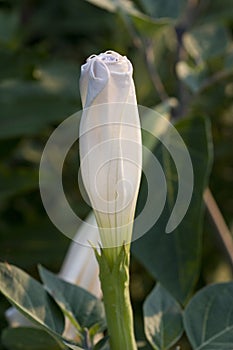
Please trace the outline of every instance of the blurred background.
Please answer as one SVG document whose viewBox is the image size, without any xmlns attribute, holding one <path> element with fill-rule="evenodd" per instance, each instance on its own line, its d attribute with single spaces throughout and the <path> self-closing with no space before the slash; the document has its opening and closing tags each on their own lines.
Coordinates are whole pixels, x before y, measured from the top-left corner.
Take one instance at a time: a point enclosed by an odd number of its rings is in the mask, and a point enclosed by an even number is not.
<svg viewBox="0 0 233 350">
<path fill-rule="evenodd" d="M 55 272 L 59 270 L 70 242 L 50 222 L 41 203 L 38 185 L 38 170 L 41 154 L 48 138 L 56 126 L 67 117 L 81 108 L 78 84 L 80 67 L 90 55 L 111 49 L 129 57 L 134 67 L 134 76 L 139 104 L 152 107 L 158 106 L 163 113 L 169 114 L 172 120 L 203 115 L 210 120 L 213 139 L 214 158 L 210 178 L 210 188 L 229 228 L 233 229 L 233 42 L 233 8 L 231 0 L 117 0 L 48 0 L 0 0 L 0 260 L 15 264 L 37 277 L 36 267 L 39 262 Z M 204 232 L 204 248 L 200 278 L 201 284 L 232 279 L 232 268 L 225 249 L 221 249 L 217 236 L 206 217 Z M 76 162 L 79 158 L 75 146 L 69 152 L 64 171 L 64 182 L 68 197 L 81 217 L 86 215 L 88 208 L 80 203 L 80 193 L 73 191 L 76 181 Z M 132 295 L 134 304 L 140 303 L 153 285 L 153 278 L 146 274 L 142 266 L 133 258 L 132 269 Z M 0 330 L 6 326 L 4 311 L 9 305 L 0 294 Z"/>
</svg>

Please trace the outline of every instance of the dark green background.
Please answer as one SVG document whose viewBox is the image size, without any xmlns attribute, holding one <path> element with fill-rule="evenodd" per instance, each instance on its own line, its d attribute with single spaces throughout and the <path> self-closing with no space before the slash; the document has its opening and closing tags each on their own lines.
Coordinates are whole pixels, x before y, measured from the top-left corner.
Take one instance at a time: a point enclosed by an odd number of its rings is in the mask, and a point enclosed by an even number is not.
<svg viewBox="0 0 233 350">
<path fill-rule="evenodd" d="M 47 139 L 55 127 L 68 116 L 81 108 L 78 84 L 80 67 L 89 55 L 111 49 L 128 56 L 134 67 L 134 76 L 139 104 L 152 107 L 165 102 L 167 96 L 176 98 L 179 105 L 167 110 L 174 120 L 203 117 L 210 120 L 213 138 L 214 156 L 210 182 L 210 187 L 229 227 L 232 227 L 233 209 L 233 153 L 232 149 L 233 129 L 233 9 L 231 0 L 198 1 L 138 0 L 133 2 L 119 1 L 118 8 L 112 1 L 56 0 L 36 0 L 8 1 L 0 0 L 0 260 L 15 264 L 36 276 L 36 266 L 39 262 L 56 272 L 60 267 L 69 242 L 50 222 L 41 203 L 38 185 L 38 168 L 41 154 Z M 204 246 L 201 269 L 197 286 L 202 286 L 213 281 L 232 279 L 232 270 L 207 219 L 204 230 Z M 76 181 L 77 146 L 70 151 L 64 172 L 64 182 L 69 199 L 80 215 L 84 216 L 88 209 L 82 202 L 78 191 L 72 191 Z M 135 309 L 140 305 L 153 284 L 153 279 L 134 258 L 132 268 L 132 296 Z M 154 66 L 166 91 L 165 96 L 154 87 L 150 64 Z M 0 329 L 6 326 L 3 312 L 9 303 L 0 295 Z M 195 121 L 193 124 L 193 142 L 202 144 L 195 137 Z M 91 2 L 106 8 L 110 12 L 91 4 Z M 190 224 L 196 225 L 198 218 L 194 218 Z M 188 9 L 193 3 L 194 9 Z"/>
</svg>

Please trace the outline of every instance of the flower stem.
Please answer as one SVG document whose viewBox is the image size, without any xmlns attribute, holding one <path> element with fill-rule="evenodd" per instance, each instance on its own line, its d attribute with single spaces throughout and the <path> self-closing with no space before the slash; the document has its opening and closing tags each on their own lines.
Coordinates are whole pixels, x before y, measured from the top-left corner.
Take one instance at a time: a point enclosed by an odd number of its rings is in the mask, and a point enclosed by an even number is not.
<svg viewBox="0 0 233 350">
<path fill-rule="evenodd" d="M 114 250 L 116 248 L 108 248 L 108 254 L 106 254 L 105 249 L 101 249 L 101 254 L 96 253 L 96 255 L 100 269 L 100 278 L 106 315 L 111 350 L 136 350 L 137 348 L 134 334 L 133 321 L 133 317 L 130 299 L 129 288 L 129 259 L 130 255 L 128 246 L 123 245 L 117 258 L 112 265 L 108 258 L 110 249 Z"/>
</svg>

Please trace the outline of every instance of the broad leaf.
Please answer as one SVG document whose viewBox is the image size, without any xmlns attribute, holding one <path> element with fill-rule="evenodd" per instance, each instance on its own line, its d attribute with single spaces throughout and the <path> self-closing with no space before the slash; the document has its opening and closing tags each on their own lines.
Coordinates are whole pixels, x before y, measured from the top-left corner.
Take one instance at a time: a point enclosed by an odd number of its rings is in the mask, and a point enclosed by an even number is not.
<svg viewBox="0 0 233 350">
<path fill-rule="evenodd" d="M 84 348 L 79 346 L 80 345 L 75 345 L 68 341 L 64 341 L 66 340 L 63 341 L 65 345 L 67 345 L 69 349 L 76 350 L 87 350 L 85 349 Z"/>
<path fill-rule="evenodd" d="M 125 1 L 119 0 L 115 1 L 107 0 L 85 0 L 93 4 L 106 10 L 111 12 L 115 12 L 120 10 L 128 14 L 137 16 L 138 17 L 143 16 L 143 15 L 136 7 L 132 1 Z"/>
<path fill-rule="evenodd" d="M 178 1 L 169 0 L 163 1 L 165 0 L 156 0 L 158 1 L 150 0 L 139 0 L 139 1 L 145 10 L 146 13 L 154 18 L 163 18 L 178 19 L 178 18 L 181 14 L 187 2 L 186 0 L 176 0 Z"/>
<path fill-rule="evenodd" d="M 170 348 L 181 336 L 183 332 L 182 311 L 180 306 L 177 302 L 166 289 L 159 284 L 157 284 L 145 301 L 143 306 L 145 329 L 145 333 L 148 340 L 152 346 L 156 350 L 166 350 Z"/>
<path fill-rule="evenodd" d="M 19 327 L 15 328 L 8 328 L 3 330 L 1 339 L 4 346 L 9 350 L 57 350 L 66 349 L 63 344 L 59 344 L 53 337 L 43 330 L 35 328 L 23 327 Z"/>
<path fill-rule="evenodd" d="M 215 84 L 220 82 L 222 80 L 229 78 L 233 73 L 232 58 L 230 54 L 225 56 L 224 65 L 222 70 L 218 72 L 218 78 L 215 82 L 215 75 L 210 75 L 210 71 L 205 63 L 202 63 L 196 66 L 190 66 L 187 62 L 183 61 L 178 62 L 176 66 L 176 70 L 177 74 L 181 81 L 183 81 L 193 93 L 197 93 L 201 94 L 203 90 Z"/>
<path fill-rule="evenodd" d="M 184 61 L 180 61 L 176 66 L 176 70 L 177 74 L 181 81 L 182 81 L 188 86 L 190 90 L 194 93 L 198 92 L 202 87 L 203 84 L 208 77 L 208 72 L 207 67 L 203 64 L 202 64 L 198 66 L 192 67 Z"/>
<path fill-rule="evenodd" d="M 184 43 L 185 47 L 189 54 L 193 56 L 197 60 L 201 60 L 205 61 L 226 53 L 227 48 L 230 44 L 230 37 L 227 31 L 223 26 L 214 24 L 215 25 L 206 25 L 200 26 L 187 33 L 184 37 Z"/>
<path fill-rule="evenodd" d="M 192 291 L 199 276 L 200 264 L 202 233 L 202 229 L 204 208 L 202 196 L 206 186 L 210 169 L 212 149 L 210 135 L 210 127 L 208 121 L 203 118 L 197 117 L 180 121 L 175 125 L 187 146 L 191 157 L 194 173 L 194 189 L 190 205 L 186 214 L 179 226 L 171 234 L 165 234 L 167 222 L 175 203 L 178 187 L 178 183 L 175 166 L 165 147 L 158 144 L 154 151 L 155 156 L 159 160 L 167 179 L 167 200 L 161 216 L 149 232 L 132 244 L 132 251 L 135 255 L 153 276 L 161 282 L 165 288 L 169 290 L 172 295 L 182 303 L 185 303 Z M 143 181 L 140 192 L 137 211 L 140 212 L 141 207 L 147 196 L 147 185 Z M 159 188 L 155 192 L 155 196 L 159 196 L 160 190 Z"/>
<path fill-rule="evenodd" d="M 223 283 L 211 285 L 206 287 L 197 293 L 191 300 L 185 309 L 184 318 L 184 325 L 188 337 L 194 350 L 231 350 L 233 347 L 233 282 Z"/>
<path fill-rule="evenodd" d="M 77 328 L 81 327 L 84 328 L 84 327 L 89 328 L 96 324 L 99 324 L 99 330 L 103 330 L 105 327 L 105 320 L 104 307 L 102 301 L 98 299 L 93 295 L 84 289 L 75 285 L 69 283 L 61 279 L 41 266 L 39 266 L 39 270 L 41 278 L 46 287 L 48 291 L 56 301 L 66 315 Z"/>
<path fill-rule="evenodd" d="M 143 13 L 136 8 L 135 4 L 131 1 L 125 1 L 119 0 L 115 1 L 107 0 L 85 0 L 90 3 L 106 10 L 110 12 L 115 12 L 120 14 L 121 15 L 128 15 L 132 16 L 132 18 L 137 28 L 144 32 L 148 32 L 149 33 L 164 26 L 165 25 L 169 24 L 170 22 L 167 18 L 165 19 L 161 18 L 163 19 L 157 18 L 155 19 L 151 17 L 151 13 L 150 12 L 148 16 Z"/>
<path fill-rule="evenodd" d="M 42 285 L 23 271 L 15 266 L 2 263 L 0 263 L 0 292 L 5 295 L 5 297 L 27 317 L 41 327 L 56 334 L 62 334 L 64 327 L 64 318 L 60 309 L 44 289 Z"/>
</svg>

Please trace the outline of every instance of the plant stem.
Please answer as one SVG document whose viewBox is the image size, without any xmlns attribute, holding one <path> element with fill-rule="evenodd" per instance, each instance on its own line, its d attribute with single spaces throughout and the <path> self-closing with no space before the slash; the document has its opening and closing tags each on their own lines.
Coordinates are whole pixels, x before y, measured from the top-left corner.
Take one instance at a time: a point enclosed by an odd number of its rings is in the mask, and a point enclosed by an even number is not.
<svg viewBox="0 0 233 350">
<path fill-rule="evenodd" d="M 111 350 L 137 350 L 134 334 L 133 321 L 133 317 L 130 299 L 129 288 L 129 259 L 130 255 L 128 246 L 123 245 L 117 258 L 113 264 L 109 263 L 108 255 L 106 255 L 105 249 L 101 249 L 101 255 L 96 252 L 96 256 L 99 263 L 100 271 L 100 278 L 106 315 L 109 338 L 110 338 L 110 346 Z M 116 248 L 107 248 L 113 250 Z"/>
</svg>

